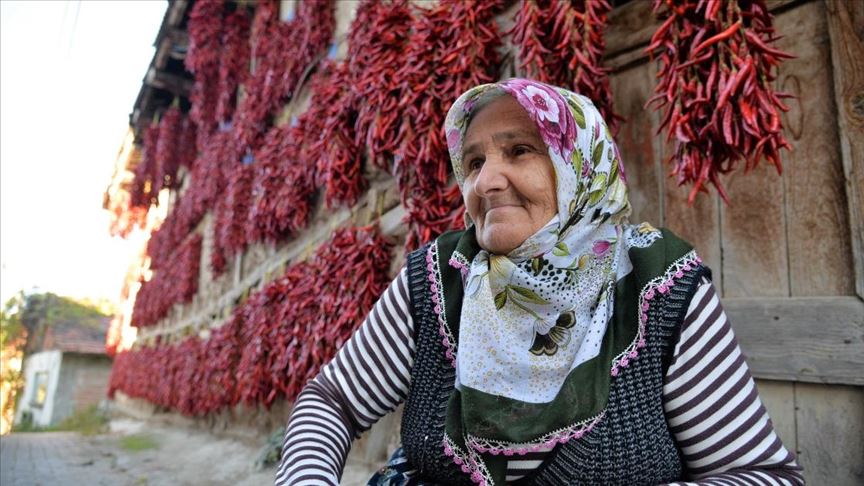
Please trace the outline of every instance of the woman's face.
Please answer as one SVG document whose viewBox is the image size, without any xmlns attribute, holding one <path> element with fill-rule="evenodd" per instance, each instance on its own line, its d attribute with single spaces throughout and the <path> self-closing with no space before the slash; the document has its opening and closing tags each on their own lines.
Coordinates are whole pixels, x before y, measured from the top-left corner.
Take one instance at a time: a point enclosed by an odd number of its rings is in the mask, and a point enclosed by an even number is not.
<svg viewBox="0 0 864 486">
<path fill-rule="evenodd" d="M 515 249 L 552 219 L 557 212 L 557 200 L 554 169 L 545 144 L 527 112 L 510 95 L 503 95 L 493 100 L 475 114 L 467 129 L 463 143 L 463 168 L 465 176 L 463 196 L 468 213 L 475 224 L 478 243 L 480 247 L 494 254 L 504 255 Z"/>
</svg>

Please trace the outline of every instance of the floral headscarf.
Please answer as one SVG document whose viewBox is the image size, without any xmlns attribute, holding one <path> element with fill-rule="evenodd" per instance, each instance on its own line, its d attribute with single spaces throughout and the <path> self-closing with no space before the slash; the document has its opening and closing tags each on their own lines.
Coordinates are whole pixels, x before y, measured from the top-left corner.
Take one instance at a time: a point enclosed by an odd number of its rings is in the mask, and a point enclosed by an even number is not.
<svg viewBox="0 0 864 486">
<path fill-rule="evenodd" d="M 608 395 L 608 362 L 614 350 L 608 349 L 607 329 L 613 312 L 616 281 L 632 270 L 623 239 L 630 210 L 625 180 L 618 150 L 602 118 L 589 99 L 566 90 L 521 78 L 479 86 L 463 94 L 450 108 L 445 127 L 452 167 L 460 187 L 465 187 L 462 169 L 462 146 L 466 130 L 477 107 L 495 96 L 508 95 L 516 99 L 539 129 L 555 171 L 558 213 L 550 222 L 508 255 L 495 255 L 477 247 L 470 227 L 450 261 L 464 271 L 464 294 L 459 322 L 456 362 L 456 390 L 449 404 L 444 449 L 477 482 L 503 482 L 506 459 L 499 456 L 549 450 L 557 443 L 582 435 L 602 417 Z"/>
</svg>

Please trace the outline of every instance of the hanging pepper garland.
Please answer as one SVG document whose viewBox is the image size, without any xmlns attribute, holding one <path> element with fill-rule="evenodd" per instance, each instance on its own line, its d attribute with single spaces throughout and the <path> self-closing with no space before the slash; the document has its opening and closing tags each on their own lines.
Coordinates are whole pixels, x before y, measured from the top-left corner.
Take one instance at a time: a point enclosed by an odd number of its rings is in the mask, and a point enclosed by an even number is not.
<svg viewBox="0 0 864 486">
<path fill-rule="evenodd" d="M 312 95 L 310 106 L 302 116 L 304 125 L 315 119 L 315 124 L 320 123 L 320 131 L 313 132 L 306 129 L 306 134 L 313 136 L 311 140 L 305 140 L 303 152 L 310 156 L 304 158 L 307 163 L 317 165 L 316 180 L 318 185 L 324 188 L 324 204 L 329 208 L 340 205 L 352 206 L 356 204 L 361 194 L 366 190 L 367 182 L 363 175 L 362 151 L 355 138 L 354 128 L 356 112 L 352 105 L 352 84 L 345 62 L 336 63 L 328 62 L 321 69 L 311 87 Z"/>
<path fill-rule="evenodd" d="M 160 120 L 158 138 L 156 143 L 154 163 L 155 167 L 151 192 L 156 196 L 162 188 L 171 189 L 175 187 L 177 172 L 179 166 L 180 148 L 179 144 L 183 123 L 183 115 L 178 106 L 173 106 L 164 112 Z"/>
<path fill-rule="evenodd" d="M 272 327 L 284 328 L 285 324 L 277 321 L 278 310 L 282 307 L 289 290 L 283 277 L 269 283 L 262 289 L 249 297 L 245 303 L 244 315 L 245 319 L 240 327 L 240 341 L 244 344 L 239 358 L 235 375 L 237 379 L 237 399 L 247 405 L 264 404 L 269 408 L 279 393 L 273 386 L 267 366 L 267 357 L 275 345 L 268 337 Z"/>
<path fill-rule="evenodd" d="M 229 173 L 224 196 L 218 198 L 214 212 L 213 239 L 213 248 L 211 248 L 211 270 L 215 276 L 220 276 L 225 270 L 226 259 L 238 254 L 244 250 L 250 241 L 246 231 L 251 202 L 251 194 L 254 175 L 253 166 L 240 163 L 236 163 L 232 168 L 228 169 Z"/>
<path fill-rule="evenodd" d="M 389 272 L 392 246 L 383 239 L 375 226 L 337 230 L 327 244 L 319 248 L 310 264 L 300 264 L 288 270 L 285 277 L 289 293 L 278 315 L 281 326 L 271 328 L 268 338 L 274 346 L 268 356 L 268 367 L 273 385 L 288 401 L 293 401 L 302 389 L 335 354 L 361 323 L 389 282 Z"/>
<path fill-rule="evenodd" d="M 179 153 L 178 158 L 178 162 L 181 166 L 191 170 L 198 155 L 196 140 L 197 130 L 195 123 L 189 115 L 183 118 L 182 131 L 179 137 L 178 146 Z M 180 185 L 178 180 L 178 187 Z"/>
<path fill-rule="evenodd" d="M 132 325 L 138 327 L 146 326 L 154 324 L 167 315 L 174 304 L 190 302 L 197 291 L 201 250 L 201 235 L 191 235 L 172 256 L 170 261 L 155 273 L 152 280 L 143 282 L 134 303 L 132 317 Z"/>
<path fill-rule="evenodd" d="M 298 2 L 296 15 L 289 22 L 283 22 L 279 17 L 279 2 L 275 0 L 266 0 L 257 5 L 252 31 L 252 56 L 254 69 L 245 86 L 245 95 L 238 108 L 234 119 L 238 141 L 245 147 L 257 148 L 268 124 L 269 118 L 275 115 L 293 95 L 306 71 L 329 45 L 335 26 L 334 6 L 331 0 L 309 0 Z"/>
<path fill-rule="evenodd" d="M 412 249 L 451 228 L 461 226 L 463 207 L 458 189 L 441 190 L 448 187 L 449 160 L 446 143 L 441 128 L 448 108 L 458 95 L 473 86 L 490 82 L 498 78 L 499 56 L 496 49 L 502 44 L 494 16 L 506 3 L 502 0 L 478 3 L 460 2 L 444 3 L 428 9 L 422 9 L 415 19 L 404 63 L 395 76 L 403 82 L 399 108 L 403 117 L 398 137 L 400 144 L 397 150 L 394 171 L 403 204 L 407 211 L 406 221 L 410 226 L 406 247 Z"/>
<path fill-rule="evenodd" d="M 190 13 L 188 22 L 189 48 L 184 62 L 188 70 L 196 76 L 190 97 L 192 105 L 190 115 L 197 126 L 197 146 L 201 151 L 206 146 L 208 138 L 217 126 L 216 107 L 219 96 L 219 67 L 222 49 L 223 17 L 224 5 L 221 0 L 200 0 L 195 2 Z"/>
<path fill-rule="evenodd" d="M 161 344 L 120 353 L 116 356 L 109 387 L 110 396 L 119 390 L 131 396 L 141 398 L 193 417 L 213 413 L 241 402 L 249 406 L 261 404 L 269 408 L 280 396 L 293 401 L 304 386 L 350 337 L 389 283 L 390 246 L 374 227 L 338 229 L 330 241 L 319 249 L 311 260 L 291 265 L 283 276 L 271 282 L 238 305 L 223 325 L 213 330 L 209 339 L 187 338 L 175 345 Z"/>
<path fill-rule="evenodd" d="M 707 184 L 712 183 L 727 204 L 729 199 L 718 176 L 732 171 L 743 158 L 747 170 L 754 168 L 763 157 L 781 173 L 780 148 L 791 148 L 782 133 L 780 112 L 789 110 L 781 101 L 789 94 L 775 92 L 771 84 L 776 79 L 779 63 L 793 56 L 770 46 L 777 38 L 765 0 L 692 0 L 671 3 L 663 0 L 654 0 L 654 10 L 663 23 L 653 36 L 646 51 L 659 58 L 659 83 L 651 100 L 663 113 L 660 129 L 667 129 L 667 140 L 675 139 L 675 151 L 668 161 L 679 185 L 693 184 L 688 200 L 691 204 L 700 190 L 707 192 Z"/>
<path fill-rule="evenodd" d="M 605 46 L 604 32 L 607 24 L 607 16 L 612 7 L 608 0 L 532 0 L 522 2 L 514 20 L 515 24 L 508 34 L 512 34 L 514 44 L 518 49 L 521 69 L 530 77 L 539 81 L 573 90 L 591 99 L 603 116 L 613 133 L 617 131 L 617 124 L 622 118 L 614 113 L 608 74 L 608 70 L 601 67 Z"/>
<path fill-rule="evenodd" d="M 158 125 L 152 124 L 144 129 L 143 140 L 143 148 L 141 158 L 134 170 L 134 180 L 131 186 L 130 193 L 130 204 L 134 207 L 138 207 L 148 209 L 154 201 L 154 194 L 152 190 L 154 176 L 156 169 L 156 149 L 158 142 L 159 132 Z"/>
<path fill-rule="evenodd" d="M 302 131 L 303 124 L 296 127 L 284 126 L 274 127 L 268 132 L 262 145 L 256 154 L 253 166 L 254 176 L 250 213 L 247 222 L 247 230 L 251 240 L 274 243 L 294 234 L 308 224 L 316 191 L 314 180 L 314 165 L 301 162 L 299 154 L 300 148 L 298 141 L 303 139 Z"/>
<path fill-rule="evenodd" d="M 205 359 L 198 365 L 203 368 L 200 374 L 201 380 L 201 399 L 196 411 L 200 415 L 206 415 L 236 404 L 236 387 L 237 381 L 234 373 L 242 348 L 239 339 L 239 322 L 238 313 L 242 307 L 238 306 L 233 314 L 219 327 L 212 330 L 210 338 L 203 342 Z"/>
<path fill-rule="evenodd" d="M 240 84 L 244 83 L 249 72 L 250 47 L 249 43 L 250 29 L 250 20 L 245 8 L 238 6 L 237 10 L 225 18 L 221 41 L 221 53 L 218 71 L 217 99 L 215 109 L 215 118 L 217 122 L 221 123 L 230 121 L 234 111 L 236 103 L 237 91 Z"/>
<path fill-rule="evenodd" d="M 404 0 L 389 1 L 365 0 L 360 3 L 348 34 L 348 71 L 353 93 L 351 104 L 357 112 L 355 127 L 355 146 L 365 148 L 368 160 L 372 165 L 391 173 L 394 154 L 399 144 L 397 137 L 402 119 L 398 107 L 402 84 L 396 73 L 404 61 L 414 19 L 408 2 Z"/>
</svg>

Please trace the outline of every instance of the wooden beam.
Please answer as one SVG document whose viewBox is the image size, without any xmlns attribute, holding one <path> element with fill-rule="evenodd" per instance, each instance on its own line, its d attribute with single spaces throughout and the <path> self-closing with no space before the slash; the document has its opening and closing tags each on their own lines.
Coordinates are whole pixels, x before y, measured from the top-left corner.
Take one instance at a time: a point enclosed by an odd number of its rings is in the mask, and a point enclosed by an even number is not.
<svg viewBox="0 0 864 486">
<path fill-rule="evenodd" d="M 608 27 L 605 37 L 607 42 L 604 57 L 608 60 L 625 52 L 637 49 L 641 50 L 648 45 L 650 39 L 662 22 L 657 21 L 652 9 L 653 2 L 645 0 L 635 0 L 611 11 L 608 17 Z M 768 6 L 770 11 L 775 14 L 792 7 L 813 0 L 767 0 Z M 628 63 L 633 62 L 648 55 L 640 52 L 634 54 L 632 51 L 628 57 Z M 838 0 L 841 4 L 847 0 Z M 851 9 L 852 1 L 847 7 Z"/>
<path fill-rule="evenodd" d="M 724 299 L 723 304 L 753 374 L 757 378 L 792 381 L 857 385 L 864 385 L 864 302 L 856 297 L 823 297 L 809 298 Z"/>
<path fill-rule="evenodd" d="M 177 95 L 189 97 L 193 86 L 193 81 L 184 77 L 151 68 L 148 73 L 145 79 L 146 84 L 158 88 L 163 89 Z"/>
<path fill-rule="evenodd" d="M 864 11 L 859 3 L 842 0 L 826 0 L 828 27 L 831 43 L 831 59 L 833 67 L 834 93 L 836 105 L 840 147 L 845 177 L 856 285 L 856 294 L 864 299 L 864 55 Z"/>
</svg>

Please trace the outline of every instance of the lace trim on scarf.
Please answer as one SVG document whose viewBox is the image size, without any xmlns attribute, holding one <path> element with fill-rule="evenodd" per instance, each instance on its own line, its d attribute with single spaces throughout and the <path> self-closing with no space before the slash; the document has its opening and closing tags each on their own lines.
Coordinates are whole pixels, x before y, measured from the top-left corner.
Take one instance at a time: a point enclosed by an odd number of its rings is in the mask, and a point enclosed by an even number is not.
<svg viewBox="0 0 864 486">
<path fill-rule="evenodd" d="M 463 451 L 445 432 L 442 443 L 445 456 L 451 457 L 454 463 L 461 468 L 462 472 L 470 475 L 470 479 L 475 483 L 484 486 L 495 484 L 486 466 L 478 454 L 469 447 L 467 451 Z"/>
<path fill-rule="evenodd" d="M 452 255 L 448 262 L 450 266 L 459 270 L 461 274 L 464 281 L 470 269 L 470 263 L 464 255 L 457 250 L 452 253 Z"/>
<path fill-rule="evenodd" d="M 684 273 L 702 262 L 701 258 L 697 256 L 696 251 L 692 250 L 671 264 L 663 275 L 656 277 L 647 283 L 640 292 L 638 310 L 639 308 L 639 324 L 637 334 L 629 346 L 613 360 L 609 373 L 614 377 L 618 376 L 621 369 L 629 366 L 630 362 L 638 357 L 639 350 L 645 347 L 646 343 L 645 339 L 650 303 L 658 293 L 665 294 L 674 285 L 675 280 L 683 277 Z"/>
</svg>

